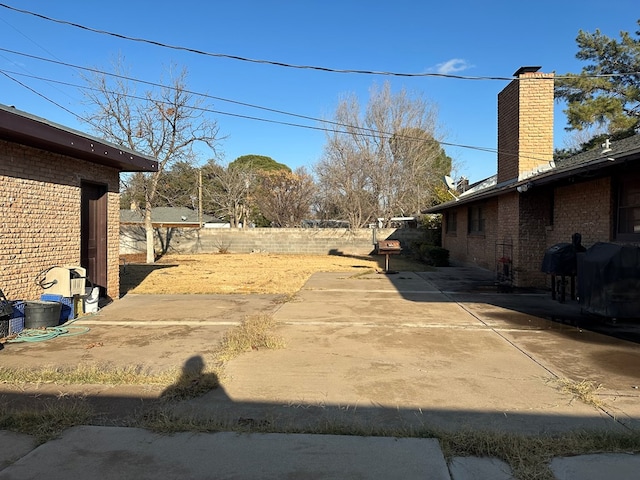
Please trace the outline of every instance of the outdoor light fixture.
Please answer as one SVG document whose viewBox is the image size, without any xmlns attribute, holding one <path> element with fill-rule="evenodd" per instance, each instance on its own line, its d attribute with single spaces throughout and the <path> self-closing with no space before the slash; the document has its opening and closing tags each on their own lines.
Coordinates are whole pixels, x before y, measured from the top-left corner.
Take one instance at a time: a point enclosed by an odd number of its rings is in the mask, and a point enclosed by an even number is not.
<svg viewBox="0 0 640 480">
<path fill-rule="evenodd" d="M 524 193 L 526 192 L 533 186 L 531 182 L 527 182 L 527 183 L 520 185 L 516 188 L 519 193 Z"/>
</svg>

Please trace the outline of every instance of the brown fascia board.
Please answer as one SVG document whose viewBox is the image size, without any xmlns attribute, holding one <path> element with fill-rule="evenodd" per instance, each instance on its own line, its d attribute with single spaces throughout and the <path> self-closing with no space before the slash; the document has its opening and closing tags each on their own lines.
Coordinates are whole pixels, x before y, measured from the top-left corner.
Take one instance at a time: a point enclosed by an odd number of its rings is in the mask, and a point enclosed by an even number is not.
<svg viewBox="0 0 640 480">
<path fill-rule="evenodd" d="M 623 163 L 627 161 L 635 161 L 640 160 L 640 146 L 623 152 L 616 155 L 608 156 L 604 155 L 591 161 L 579 164 L 562 167 L 536 175 L 520 181 L 494 186 L 485 190 L 487 191 L 480 191 L 474 194 L 441 204 L 422 211 L 423 214 L 440 213 L 454 207 L 495 197 L 510 192 L 517 191 L 518 187 L 529 184 L 529 189 L 538 186 L 547 185 L 577 175 L 607 169 Z"/>
<path fill-rule="evenodd" d="M 0 139 L 6 140 L 102 165 L 116 169 L 122 172 L 155 172 L 159 168 L 156 160 L 133 151 L 51 122 L 7 106 L 0 105 Z"/>
</svg>

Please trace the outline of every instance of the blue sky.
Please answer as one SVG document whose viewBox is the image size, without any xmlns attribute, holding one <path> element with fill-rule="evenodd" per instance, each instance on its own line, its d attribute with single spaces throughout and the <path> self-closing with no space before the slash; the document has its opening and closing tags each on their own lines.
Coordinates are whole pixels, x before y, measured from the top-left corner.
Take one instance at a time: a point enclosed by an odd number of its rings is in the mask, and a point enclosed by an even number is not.
<svg viewBox="0 0 640 480">
<path fill-rule="evenodd" d="M 408 73 L 443 72 L 463 75 L 509 77 L 522 65 L 540 65 L 543 72 L 579 72 L 584 64 L 575 58 L 577 31 L 597 29 L 617 39 L 621 30 L 635 32 L 640 11 L 635 0 L 613 0 L 605 3 L 593 0 L 482 1 L 431 2 L 411 0 L 312 0 L 298 1 L 240 0 L 124 1 L 58 0 L 54 2 L 29 0 L 0 0 L 3 4 L 98 29 L 205 51 L 299 65 Z M 184 66 L 189 70 L 188 89 L 231 100 L 317 118 L 330 118 L 343 94 L 354 92 L 365 106 L 372 86 L 389 80 L 394 91 L 405 88 L 422 96 L 438 106 L 440 129 L 444 142 L 496 149 L 497 140 L 497 95 L 507 82 L 420 77 L 412 78 L 336 73 L 288 68 L 194 54 L 107 36 L 52 22 L 0 7 L 0 48 L 108 71 L 115 56 L 123 55 L 132 77 L 158 83 L 169 64 Z M 81 116 L 88 111 L 78 88 L 44 82 L 16 74 L 29 74 L 82 85 L 79 71 L 0 50 L 0 69 L 39 93 L 35 93 L 0 73 L 0 102 L 79 130 L 90 132 L 90 127 L 42 96 Z M 226 139 L 221 143 L 222 164 L 246 154 L 266 155 L 293 168 L 304 166 L 311 169 L 321 156 L 326 137 L 322 131 L 239 118 L 231 115 L 212 114 Z M 475 181 L 496 173 L 496 154 L 448 146 L 444 148 L 459 166 L 457 173 Z M 318 127 L 317 123 L 215 100 L 209 106 L 221 112 Z M 564 147 L 566 119 L 559 104 L 555 116 L 555 147 Z M 202 162 L 212 156 L 203 150 Z"/>
</svg>

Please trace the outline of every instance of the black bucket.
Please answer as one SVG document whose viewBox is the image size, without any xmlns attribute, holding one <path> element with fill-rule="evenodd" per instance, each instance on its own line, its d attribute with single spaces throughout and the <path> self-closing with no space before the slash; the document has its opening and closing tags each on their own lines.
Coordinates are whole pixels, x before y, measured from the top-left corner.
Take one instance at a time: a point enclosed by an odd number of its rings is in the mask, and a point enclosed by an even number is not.
<svg viewBox="0 0 640 480">
<path fill-rule="evenodd" d="M 62 304 L 58 302 L 44 301 L 27 301 L 25 304 L 25 317 L 24 328 L 31 329 L 37 328 L 58 326 L 60 322 L 61 310 Z"/>
</svg>

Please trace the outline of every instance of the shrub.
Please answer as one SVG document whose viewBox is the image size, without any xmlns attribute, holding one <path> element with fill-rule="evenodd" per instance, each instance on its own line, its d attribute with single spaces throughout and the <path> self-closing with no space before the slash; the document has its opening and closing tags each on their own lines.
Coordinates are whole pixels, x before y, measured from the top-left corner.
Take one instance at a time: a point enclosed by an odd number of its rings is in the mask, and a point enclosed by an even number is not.
<svg viewBox="0 0 640 480">
<path fill-rule="evenodd" d="M 417 258 L 421 261 L 429 265 L 437 267 L 444 267 L 449 266 L 449 252 L 447 249 L 427 243 L 417 243 L 413 245 L 412 250 Z"/>
</svg>

